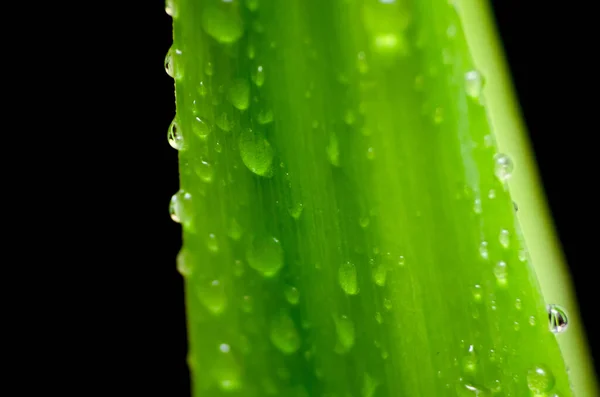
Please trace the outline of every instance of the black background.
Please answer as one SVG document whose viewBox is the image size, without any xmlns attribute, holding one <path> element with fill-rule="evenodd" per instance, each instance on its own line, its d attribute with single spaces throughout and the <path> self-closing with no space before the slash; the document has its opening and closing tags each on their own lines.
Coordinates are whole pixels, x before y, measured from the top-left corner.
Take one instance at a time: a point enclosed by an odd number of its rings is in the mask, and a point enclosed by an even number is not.
<svg viewBox="0 0 600 397">
<path fill-rule="evenodd" d="M 590 54 L 579 48 L 594 45 L 590 33 L 591 27 L 579 19 L 586 13 L 580 6 L 582 2 L 553 6 L 546 2 L 537 7 L 522 0 L 494 0 L 494 10 L 522 110 L 531 138 L 549 202 L 575 285 L 580 307 L 594 356 L 599 357 L 600 330 L 594 319 L 598 300 L 595 288 L 596 234 L 588 231 L 595 219 L 597 169 L 594 143 L 598 128 L 594 118 L 596 112 L 590 79 L 598 68 Z M 147 199 L 137 207 L 141 210 L 136 216 L 140 221 L 138 234 L 146 239 L 141 244 L 145 251 L 130 254 L 146 267 L 135 280 L 128 321 L 134 330 L 125 356 L 132 368 L 128 381 L 146 386 L 151 378 L 150 391 L 161 392 L 173 397 L 189 395 L 188 376 L 185 360 L 186 347 L 183 283 L 175 268 L 175 258 L 181 243 L 179 226 L 170 221 L 167 210 L 170 197 L 178 188 L 177 154 L 167 143 L 166 130 L 175 113 L 172 79 L 165 74 L 163 66 L 164 56 L 171 43 L 172 21 L 165 13 L 162 0 L 145 3 L 147 8 L 137 22 L 134 33 L 136 61 L 146 68 L 142 83 L 137 75 L 139 98 L 143 109 L 133 114 L 137 127 L 145 130 L 142 144 L 136 148 L 134 175 L 139 184 L 134 187 Z"/>
</svg>

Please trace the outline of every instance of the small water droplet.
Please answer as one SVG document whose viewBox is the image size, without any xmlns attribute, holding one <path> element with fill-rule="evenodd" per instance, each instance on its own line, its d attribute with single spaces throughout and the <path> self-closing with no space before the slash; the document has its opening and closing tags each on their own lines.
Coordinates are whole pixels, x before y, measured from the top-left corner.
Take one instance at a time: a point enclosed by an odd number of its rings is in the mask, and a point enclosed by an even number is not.
<svg viewBox="0 0 600 397">
<path fill-rule="evenodd" d="M 510 246 L 510 234 L 508 230 L 504 229 L 503 228 L 500 232 L 499 237 L 499 241 L 502 246 L 502 247 L 507 248 Z"/>
<path fill-rule="evenodd" d="M 494 167 L 496 177 L 503 182 L 507 181 L 512 175 L 514 167 L 513 163 L 509 156 L 505 154 L 499 153 L 494 156 L 495 169 Z"/>
<path fill-rule="evenodd" d="M 369 147 L 367 150 L 367 154 L 366 155 L 367 159 L 372 160 L 375 158 L 375 149 L 373 147 Z"/>
<path fill-rule="evenodd" d="M 482 300 L 482 289 L 481 285 L 477 284 L 473 287 L 473 288 L 472 292 L 474 300 L 477 302 L 481 302 Z"/>
<path fill-rule="evenodd" d="M 469 345 L 468 350 L 466 354 L 462 360 L 462 365 L 463 371 L 468 373 L 472 373 L 476 372 L 479 359 L 476 353 L 473 345 Z"/>
<path fill-rule="evenodd" d="M 436 124 L 440 124 L 443 122 L 444 118 L 444 113 L 443 108 L 439 107 L 438 107 L 434 110 L 433 117 L 433 122 Z"/>
<path fill-rule="evenodd" d="M 495 362 L 497 358 L 497 354 L 495 350 L 494 349 L 490 349 L 489 352 L 489 358 L 490 362 Z"/>
<path fill-rule="evenodd" d="M 216 118 L 215 122 L 218 127 L 222 130 L 226 132 L 230 132 L 232 128 L 234 123 L 233 122 L 226 112 L 222 112 L 221 115 Z"/>
<path fill-rule="evenodd" d="M 219 247 L 217 238 L 216 238 L 215 234 L 211 233 L 208 236 L 207 243 L 207 247 L 209 251 L 215 253 L 219 251 Z"/>
<path fill-rule="evenodd" d="M 390 310 L 393 308 L 392 303 L 390 299 L 386 298 L 384 298 L 383 303 L 384 308 L 389 311 Z"/>
<path fill-rule="evenodd" d="M 210 133 L 211 129 L 210 125 L 205 122 L 205 121 L 198 117 L 195 117 L 193 121 L 192 128 L 194 132 L 200 139 L 205 140 L 208 136 Z"/>
<path fill-rule="evenodd" d="M 239 40 L 242 36 L 244 32 L 244 28 L 242 20 L 235 6 L 227 5 L 227 2 L 222 2 L 221 6 L 211 5 L 207 5 L 202 16 L 202 26 L 205 32 L 220 43 L 230 44 Z"/>
<path fill-rule="evenodd" d="M 482 203 L 480 198 L 476 198 L 474 201 L 473 210 L 475 214 L 481 214 L 482 212 Z"/>
<path fill-rule="evenodd" d="M 536 322 L 536 320 L 535 316 L 530 316 L 529 319 L 529 323 L 531 326 L 535 326 Z"/>
<path fill-rule="evenodd" d="M 294 219 L 298 220 L 302 214 L 303 210 L 303 204 L 299 202 L 295 202 L 289 206 L 288 211 L 290 215 Z"/>
<path fill-rule="evenodd" d="M 405 257 L 401 255 L 398 258 L 397 265 L 401 267 L 403 267 L 405 264 Z"/>
<path fill-rule="evenodd" d="M 272 319 L 270 330 L 270 339 L 274 346 L 283 353 L 287 355 L 293 354 L 299 349 L 301 342 L 300 336 L 294 323 L 294 322 L 287 311 L 282 311 Z"/>
<path fill-rule="evenodd" d="M 170 201 L 169 210 L 170 215 L 172 220 L 177 223 L 181 223 L 185 225 L 189 224 L 191 220 L 192 211 L 191 210 L 191 202 L 192 198 L 191 194 L 183 190 L 179 190 L 178 192 L 173 195 Z"/>
<path fill-rule="evenodd" d="M 468 397 L 466 396 L 473 397 L 489 397 L 489 392 L 485 389 L 483 387 L 474 385 L 469 383 L 465 383 L 461 389 L 459 389 L 459 396 L 462 397 Z"/>
<path fill-rule="evenodd" d="M 182 74 L 180 64 L 180 59 L 182 54 L 181 50 L 175 49 L 172 45 L 167 52 L 164 61 L 164 65 L 166 73 L 171 77 L 178 80 L 182 77 Z"/>
<path fill-rule="evenodd" d="M 568 324 L 568 318 L 566 312 L 563 308 L 555 304 L 551 304 L 547 306 L 548 317 L 549 319 L 549 327 L 551 331 L 556 334 L 566 331 Z"/>
<path fill-rule="evenodd" d="M 226 392 L 231 392 L 237 390 L 242 386 L 241 373 L 239 366 L 231 351 L 230 344 L 223 343 L 218 346 L 218 354 L 211 369 L 212 374 L 220 389 Z"/>
<path fill-rule="evenodd" d="M 273 114 L 272 110 L 268 109 L 261 109 L 256 116 L 256 119 L 259 124 L 263 125 L 271 123 L 273 120 Z"/>
<path fill-rule="evenodd" d="M 515 321 L 513 324 L 513 328 L 516 332 L 517 331 L 520 329 L 520 325 L 519 322 Z"/>
<path fill-rule="evenodd" d="M 368 227 L 370 222 L 370 218 L 368 216 L 364 216 L 359 219 L 359 225 L 363 228 L 364 228 Z"/>
<path fill-rule="evenodd" d="M 298 304 L 300 296 L 299 292 L 297 288 L 292 286 L 286 286 L 284 292 L 286 299 L 290 304 L 294 305 Z"/>
<path fill-rule="evenodd" d="M 214 315 L 220 315 L 226 309 L 227 303 L 227 298 L 224 286 L 221 281 L 217 280 L 211 280 L 213 281 L 201 283 L 198 288 L 198 296 L 202 304 Z"/>
<path fill-rule="evenodd" d="M 380 312 L 376 312 L 375 318 L 378 324 L 382 324 L 383 320 L 382 314 Z"/>
<path fill-rule="evenodd" d="M 239 144 L 240 154 L 243 162 L 249 170 L 259 176 L 268 177 L 272 176 L 272 164 L 274 153 L 270 144 L 262 134 L 249 129 L 247 129 L 240 135 Z"/>
<path fill-rule="evenodd" d="M 279 240 L 273 237 L 264 237 L 262 238 L 256 238 L 252 239 L 251 243 L 246 253 L 246 258 L 250 267 L 257 271 L 266 277 L 274 277 L 284 265 L 283 250 L 279 241 Z"/>
<path fill-rule="evenodd" d="M 168 132 L 168 141 L 171 147 L 177 150 L 184 150 L 184 139 L 178 126 L 176 119 L 173 119 L 169 127 Z"/>
<path fill-rule="evenodd" d="M 498 379 L 497 379 L 493 381 L 491 386 L 490 388 L 491 392 L 496 394 L 501 392 L 502 390 L 502 385 L 500 380 Z"/>
<path fill-rule="evenodd" d="M 477 99 L 481 96 L 484 84 L 484 79 L 482 75 L 479 71 L 475 70 L 470 70 L 465 75 L 465 91 L 468 96 L 472 98 Z"/>
<path fill-rule="evenodd" d="M 385 286 L 387 273 L 387 270 L 384 265 L 380 264 L 373 268 L 373 281 L 379 286 Z"/>
<path fill-rule="evenodd" d="M 176 1 L 174 0 L 166 0 L 165 3 L 165 12 L 170 16 L 173 18 L 176 18 L 178 14 L 177 13 L 177 8 Z"/>
<path fill-rule="evenodd" d="M 517 298 L 515 301 L 515 307 L 517 310 L 521 310 L 522 308 L 522 303 L 521 299 Z"/>
<path fill-rule="evenodd" d="M 263 66 L 259 65 L 253 73 L 252 75 L 252 79 L 254 83 L 257 87 L 261 87 L 264 83 L 265 79 L 265 75 L 264 73 Z"/>
<path fill-rule="evenodd" d="M 338 272 L 338 276 L 339 284 L 346 294 L 351 295 L 355 295 L 359 292 L 358 288 L 357 277 L 357 273 L 355 265 L 349 262 L 347 262 L 342 264 L 339 268 Z"/>
<path fill-rule="evenodd" d="M 491 199 L 495 199 L 496 195 L 496 193 L 495 189 L 490 189 L 488 192 L 488 198 Z"/>
<path fill-rule="evenodd" d="M 347 316 L 343 315 L 335 319 L 336 332 L 338 339 L 335 350 L 339 354 L 344 353 L 349 351 L 353 347 L 355 339 L 355 330 L 353 322 Z"/>
<path fill-rule="evenodd" d="M 527 374 L 527 383 L 528 387 L 532 392 L 537 393 L 545 393 L 551 390 L 554 385 L 555 381 L 554 377 L 551 371 L 544 366 L 537 366 L 529 370 Z"/>
<path fill-rule="evenodd" d="M 523 248 L 519 250 L 518 257 L 519 261 L 524 262 L 527 260 L 527 250 Z"/>
<path fill-rule="evenodd" d="M 494 269 L 494 274 L 496 278 L 497 284 L 500 286 L 506 286 L 507 282 L 507 265 L 505 261 L 498 261 L 495 266 Z"/>
<path fill-rule="evenodd" d="M 182 276 L 186 278 L 192 275 L 193 269 L 193 259 L 191 254 L 186 248 L 182 248 L 177 256 L 176 263 L 176 267 L 178 271 Z"/>
<path fill-rule="evenodd" d="M 326 149 L 326 152 L 330 163 L 334 166 L 339 167 L 340 165 L 340 161 L 339 144 L 336 136 L 335 135 L 331 135 L 329 141 L 329 143 Z"/>
<path fill-rule="evenodd" d="M 482 259 L 487 260 L 489 257 L 488 242 L 486 241 L 482 241 L 480 244 L 479 249 L 479 253 Z"/>
<path fill-rule="evenodd" d="M 228 91 L 228 98 L 230 102 L 233 106 L 239 110 L 245 110 L 249 107 L 250 87 L 246 79 L 235 79 L 232 83 Z"/>
<path fill-rule="evenodd" d="M 493 147 L 493 146 L 495 142 L 494 136 L 490 134 L 488 134 L 484 136 L 484 147 L 489 148 Z"/>
</svg>

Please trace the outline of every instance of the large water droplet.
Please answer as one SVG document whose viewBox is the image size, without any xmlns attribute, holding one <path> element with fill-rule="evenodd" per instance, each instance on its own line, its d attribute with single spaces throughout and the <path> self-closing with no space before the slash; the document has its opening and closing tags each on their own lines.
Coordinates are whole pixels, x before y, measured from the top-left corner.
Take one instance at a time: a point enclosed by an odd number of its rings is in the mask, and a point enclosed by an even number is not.
<svg viewBox="0 0 600 397">
<path fill-rule="evenodd" d="M 494 156 L 495 169 L 494 167 L 496 177 L 503 182 L 507 181 L 512 175 L 514 167 L 513 163 L 509 156 L 505 154 L 499 153 Z"/>
<path fill-rule="evenodd" d="M 170 201 L 169 210 L 170 216 L 173 221 L 187 225 L 191 222 L 192 216 L 192 210 L 191 206 L 192 202 L 192 198 L 191 194 L 183 190 L 179 190 L 178 192 L 173 195 Z"/>
<path fill-rule="evenodd" d="M 211 280 L 213 281 L 201 283 L 198 288 L 198 296 L 201 302 L 212 314 L 217 315 L 221 314 L 226 309 L 227 303 L 227 298 L 224 286 L 221 281 L 217 280 Z"/>
<path fill-rule="evenodd" d="M 357 273 L 355 265 L 349 262 L 347 262 L 342 264 L 339 268 L 338 272 L 338 276 L 339 284 L 346 294 L 351 295 L 355 295 L 359 292 L 358 288 L 357 277 Z"/>
<path fill-rule="evenodd" d="M 218 354 L 211 369 L 213 376 L 221 390 L 228 392 L 234 391 L 238 389 L 242 386 L 242 380 L 240 367 L 232 353 L 230 345 L 223 343 L 218 346 Z"/>
<path fill-rule="evenodd" d="M 211 5 L 207 5 L 202 16 L 202 26 L 206 33 L 219 42 L 224 43 L 234 43 L 242 37 L 244 30 L 243 22 L 235 7 L 231 5 L 225 5 L 228 3 L 222 3 L 221 6 Z"/>
<path fill-rule="evenodd" d="M 462 367 L 464 372 L 468 373 L 472 373 L 476 372 L 479 360 L 473 345 L 470 345 L 466 354 L 462 360 Z"/>
<path fill-rule="evenodd" d="M 228 97 L 231 104 L 236 108 L 240 110 L 246 110 L 249 106 L 250 87 L 246 79 L 237 79 L 233 81 L 228 91 Z"/>
<path fill-rule="evenodd" d="M 300 348 L 301 340 L 298 331 L 289 313 L 283 311 L 272 319 L 270 330 L 270 339 L 274 346 L 282 352 L 287 355 L 295 353 Z"/>
<path fill-rule="evenodd" d="M 205 122 L 205 121 L 198 117 L 195 117 L 192 124 L 192 129 L 197 136 L 201 139 L 204 140 L 207 138 L 210 133 L 211 129 L 210 125 Z"/>
<path fill-rule="evenodd" d="M 283 250 L 279 241 L 279 240 L 273 237 L 264 237 L 262 238 L 254 238 L 251 243 L 246 253 L 246 258 L 250 267 L 257 271 L 266 277 L 274 277 L 284 265 L 283 254 Z"/>
<path fill-rule="evenodd" d="M 214 173 L 214 171 L 210 163 L 209 163 L 205 161 L 198 161 L 194 166 L 194 170 L 197 176 L 203 181 L 207 183 L 208 183 L 212 182 Z"/>
<path fill-rule="evenodd" d="M 537 366 L 537 367 L 530 369 L 527 374 L 527 384 L 530 390 L 536 393 L 544 393 L 550 391 L 554 385 L 555 381 L 553 374 L 550 370 L 543 366 Z"/>
<path fill-rule="evenodd" d="M 568 320 L 567 315 L 564 309 L 560 306 L 553 304 L 549 304 L 547 308 L 549 322 L 549 326 L 550 330 L 554 333 L 561 333 L 567 330 L 568 324 Z"/>
<path fill-rule="evenodd" d="M 497 284 L 500 286 L 506 286 L 507 282 L 507 265 L 505 261 L 498 261 L 494 267 L 494 274 L 496 278 Z"/>
<path fill-rule="evenodd" d="M 300 296 L 299 292 L 297 288 L 292 286 L 286 286 L 284 291 L 286 299 L 290 304 L 294 305 L 298 304 Z"/>
<path fill-rule="evenodd" d="M 347 316 L 343 315 L 335 319 L 336 330 L 338 338 L 337 344 L 335 349 L 337 353 L 344 353 L 349 351 L 353 347 L 355 339 L 355 330 L 353 322 Z"/>
<path fill-rule="evenodd" d="M 170 17 L 174 18 L 178 17 L 176 0 L 166 0 L 165 3 L 165 11 Z"/>
<path fill-rule="evenodd" d="M 484 79 L 482 75 L 479 71 L 475 70 L 470 70 L 465 75 L 465 89 L 466 93 L 469 97 L 477 99 L 481 96 L 482 91 L 484 84 Z"/>
<path fill-rule="evenodd" d="M 176 118 L 171 122 L 168 131 L 168 141 L 171 147 L 177 150 L 183 150 L 185 142 L 178 125 Z"/>
<path fill-rule="evenodd" d="M 272 164 L 274 153 L 270 144 L 262 134 L 249 129 L 247 129 L 240 135 L 239 144 L 240 154 L 243 162 L 248 169 L 257 175 L 265 177 L 269 177 L 272 176 Z"/>
</svg>

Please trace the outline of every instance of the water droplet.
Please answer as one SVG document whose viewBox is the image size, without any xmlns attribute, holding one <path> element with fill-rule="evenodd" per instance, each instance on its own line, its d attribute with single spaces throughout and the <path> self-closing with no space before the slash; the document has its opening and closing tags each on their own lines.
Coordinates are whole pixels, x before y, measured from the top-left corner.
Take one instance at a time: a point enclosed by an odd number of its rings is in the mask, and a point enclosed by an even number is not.
<svg viewBox="0 0 600 397">
<path fill-rule="evenodd" d="M 355 339 L 355 330 L 353 322 L 347 316 L 343 315 L 335 319 L 335 323 L 338 339 L 337 344 L 335 349 L 337 353 L 344 353 L 349 351 L 353 347 Z"/>
<path fill-rule="evenodd" d="M 243 233 L 243 230 L 241 226 L 234 217 L 230 221 L 227 235 L 232 239 L 236 241 L 238 241 L 241 237 Z"/>
<path fill-rule="evenodd" d="M 554 385 L 555 381 L 553 374 L 550 370 L 543 366 L 537 366 L 537 367 L 530 369 L 527 374 L 527 384 L 529 389 L 535 393 L 544 393 L 550 391 Z"/>
<path fill-rule="evenodd" d="M 185 225 L 189 224 L 191 220 L 192 211 L 191 210 L 191 204 L 192 196 L 187 192 L 180 190 L 173 195 L 170 201 L 169 210 L 170 215 L 172 220 L 178 223 L 181 223 Z"/>
<path fill-rule="evenodd" d="M 347 262 L 342 264 L 339 268 L 338 272 L 338 276 L 339 284 L 346 294 L 350 295 L 354 295 L 358 294 L 357 273 L 355 265 L 349 262 Z"/>
<path fill-rule="evenodd" d="M 215 122 L 218 127 L 222 130 L 226 132 L 232 131 L 231 130 L 233 126 L 233 122 L 225 111 L 221 115 L 216 118 Z"/>
<path fill-rule="evenodd" d="M 494 274 L 496 278 L 498 286 L 506 286 L 507 282 L 507 265 L 505 261 L 498 261 L 495 266 L 494 269 Z"/>
<path fill-rule="evenodd" d="M 439 107 L 438 107 L 434 110 L 433 117 L 433 122 L 436 124 L 440 124 L 443 122 L 444 118 L 444 113 L 443 108 Z"/>
<path fill-rule="evenodd" d="M 271 123 L 273 120 L 273 114 L 272 110 L 268 109 L 263 109 L 259 111 L 260 112 L 256 115 L 256 119 L 259 124 L 263 125 Z"/>
<path fill-rule="evenodd" d="M 211 129 L 210 125 L 205 122 L 205 121 L 198 117 L 195 117 L 193 121 L 192 128 L 194 132 L 200 139 L 205 140 L 208 136 L 210 133 Z"/>
<path fill-rule="evenodd" d="M 340 166 L 339 151 L 339 144 L 336 136 L 331 134 L 330 138 L 329 143 L 326 149 L 327 155 L 330 163 L 334 166 L 338 167 Z"/>
<path fill-rule="evenodd" d="M 215 253 L 219 251 L 219 247 L 217 238 L 216 238 L 215 234 L 211 233 L 208 236 L 207 243 L 207 247 L 209 251 Z"/>
<path fill-rule="evenodd" d="M 368 72 L 369 68 L 366 60 L 366 56 L 364 52 L 362 50 L 360 53 L 359 51 L 357 58 L 358 58 L 357 65 L 360 74 L 365 74 Z"/>
<path fill-rule="evenodd" d="M 477 100 L 481 95 L 484 84 L 484 79 L 482 75 L 479 71 L 475 70 L 470 70 L 465 75 L 465 91 L 468 96 Z"/>
<path fill-rule="evenodd" d="M 405 43 L 400 42 L 403 41 L 396 34 L 392 33 L 383 33 L 385 34 L 380 34 L 375 37 L 375 45 L 377 50 L 381 52 L 394 52 L 400 49 Z"/>
<path fill-rule="evenodd" d="M 536 322 L 536 320 L 535 316 L 530 316 L 529 319 L 529 323 L 531 326 L 535 326 Z"/>
<path fill-rule="evenodd" d="M 218 354 L 211 369 L 212 374 L 220 389 L 226 392 L 234 391 L 238 389 L 242 386 L 241 373 L 240 368 L 236 360 L 231 351 L 230 345 L 223 343 L 218 346 Z"/>
<path fill-rule="evenodd" d="M 178 14 L 177 15 L 177 10 L 176 1 L 174 0 L 166 0 L 165 5 L 165 11 L 167 14 L 173 18 L 176 18 Z"/>
<path fill-rule="evenodd" d="M 489 148 L 493 147 L 493 146 L 495 142 L 494 136 L 490 134 L 488 134 L 484 136 L 484 147 Z"/>
<path fill-rule="evenodd" d="M 397 262 L 398 266 L 403 267 L 405 264 L 405 260 L 404 256 L 400 255 Z"/>
<path fill-rule="evenodd" d="M 384 308 L 389 311 L 390 310 L 392 309 L 392 303 L 390 299 L 386 298 L 384 298 L 383 303 Z"/>
<path fill-rule="evenodd" d="M 521 310 L 522 308 L 522 303 L 521 299 L 519 299 L 517 298 L 515 302 L 515 307 L 517 310 Z"/>
<path fill-rule="evenodd" d="M 292 286 L 287 286 L 284 292 L 286 299 L 290 304 L 294 305 L 298 304 L 300 296 L 299 292 L 297 288 Z"/>
<path fill-rule="evenodd" d="M 355 123 L 356 119 L 356 117 L 353 111 L 349 109 L 348 109 L 345 114 L 344 117 L 344 122 L 348 125 L 352 125 Z"/>
<path fill-rule="evenodd" d="M 178 80 L 182 77 L 182 74 L 180 64 L 180 59 L 182 54 L 181 50 L 175 49 L 172 45 L 167 52 L 164 61 L 164 65 L 166 73 L 171 77 Z"/>
<path fill-rule="evenodd" d="M 373 279 L 376 284 L 380 286 L 384 286 L 386 282 L 387 271 L 384 265 L 380 264 L 374 268 L 373 271 Z"/>
<path fill-rule="evenodd" d="M 549 327 L 552 332 L 556 334 L 566 331 L 568 324 L 568 318 L 566 312 L 563 308 L 555 304 L 551 304 L 547 306 L 548 317 L 549 319 Z"/>
<path fill-rule="evenodd" d="M 299 348 L 301 343 L 300 336 L 292 319 L 288 313 L 283 311 L 272 319 L 270 331 L 270 339 L 274 346 L 283 353 L 287 355 L 295 353 Z"/>
<path fill-rule="evenodd" d="M 503 182 L 507 181 L 511 177 L 514 167 L 513 163 L 508 155 L 499 153 L 494 156 L 495 169 L 494 167 L 496 177 Z"/>
<path fill-rule="evenodd" d="M 383 320 L 382 314 L 380 312 L 376 312 L 375 318 L 378 324 L 382 324 Z"/>
<path fill-rule="evenodd" d="M 481 214 L 482 212 L 482 203 L 480 198 L 476 198 L 474 201 L 473 210 L 475 214 Z"/>
<path fill-rule="evenodd" d="M 186 248 L 182 248 L 177 256 L 176 263 L 176 267 L 178 271 L 182 276 L 187 278 L 192 274 L 193 270 L 193 259 L 190 252 Z"/>
<path fill-rule="evenodd" d="M 472 373 L 476 372 L 479 359 L 476 353 L 473 345 L 469 345 L 467 353 L 462 360 L 462 365 L 463 371 L 468 373 Z"/>
<path fill-rule="evenodd" d="M 242 20 L 236 9 L 231 6 L 226 6 L 223 2 L 221 6 L 211 5 L 206 6 L 202 18 L 202 26 L 206 33 L 219 42 L 228 44 L 233 43 L 240 39 L 244 32 L 244 28 Z"/>
<path fill-rule="evenodd" d="M 367 154 L 366 155 L 367 159 L 372 160 L 375 158 L 375 149 L 373 147 L 369 147 L 367 150 Z"/>
<path fill-rule="evenodd" d="M 209 163 L 205 161 L 200 161 L 194 164 L 194 170 L 197 176 L 203 181 L 207 183 L 208 183 L 212 182 L 214 173 L 214 171 L 210 163 Z"/>
<path fill-rule="evenodd" d="M 239 142 L 239 147 L 242 160 L 246 167 L 258 176 L 268 177 L 272 176 L 272 164 L 274 153 L 270 144 L 262 134 L 249 129 L 247 129 L 240 135 Z"/>
<path fill-rule="evenodd" d="M 359 219 L 359 225 L 363 228 L 365 228 L 369 226 L 370 220 L 368 216 L 364 216 Z"/>
<path fill-rule="evenodd" d="M 503 248 L 508 248 L 510 244 L 510 234 L 508 230 L 504 229 L 503 228 L 500 232 L 499 237 L 499 241 Z"/>
<path fill-rule="evenodd" d="M 176 119 L 173 119 L 169 127 L 168 132 L 168 141 L 171 147 L 177 150 L 184 150 L 184 139 L 178 126 Z"/>
<path fill-rule="evenodd" d="M 482 241 L 480 244 L 479 249 L 479 253 L 482 259 L 487 260 L 489 257 L 488 242 L 486 241 Z"/>
<path fill-rule="evenodd" d="M 201 302 L 209 311 L 215 315 L 219 315 L 226 310 L 227 300 L 225 289 L 221 281 L 217 280 L 214 280 L 207 283 L 205 282 L 199 285 L 198 290 L 198 296 Z"/>
<path fill-rule="evenodd" d="M 246 110 L 249 106 L 250 87 L 246 79 L 237 79 L 233 81 L 228 91 L 228 98 L 230 102 L 233 106 L 239 110 Z"/>
<path fill-rule="evenodd" d="M 520 249 L 518 255 L 518 257 L 519 261 L 524 262 L 527 260 L 527 253 L 526 249 Z"/>
<path fill-rule="evenodd" d="M 492 382 L 492 387 L 491 385 L 490 389 L 492 392 L 493 393 L 500 393 L 502 390 L 502 385 L 500 380 L 498 379 L 497 379 Z"/>
<path fill-rule="evenodd" d="M 253 73 L 252 75 L 252 79 L 254 83 L 257 87 L 261 87 L 264 83 L 265 77 L 263 66 L 259 65 Z"/>
<path fill-rule="evenodd" d="M 490 199 L 494 199 L 496 196 L 496 191 L 494 189 L 490 189 L 488 193 L 488 198 Z"/>
<path fill-rule="evenodd" d="M 469 383 L 465 383 L 461 389 L 459 389 L 459 396 L 462 397 L 489 397 L 489 392 L 485 389 L 483 387 L 474 385 Z"/>
<path fill-rule="evenodd" d="M 279 240 L 273 237 L 267 237 L 265 238 L 254 238 L 246 253 L 246 256 L 249 266 L 266 277 L 274 277 L 284 265 L 283 250 L 279 241 Z"/>
<path fill-rule="evenodd" d="M 482 289 L 481 285 L 477 284 L 473 287 L 473 288 L 472 292 L 474 300 L 477 302 L 481 302 L 482 300 Z"/>
</svg>

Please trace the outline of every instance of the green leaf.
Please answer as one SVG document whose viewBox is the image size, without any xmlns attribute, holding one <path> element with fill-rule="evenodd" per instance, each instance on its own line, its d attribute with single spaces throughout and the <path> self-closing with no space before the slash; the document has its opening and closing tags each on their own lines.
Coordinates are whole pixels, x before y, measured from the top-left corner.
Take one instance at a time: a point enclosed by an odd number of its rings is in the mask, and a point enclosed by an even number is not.
<svg viewBox="0 0 600 397">
<path fill-rule="evenodd" d="M 172 0 L 167 7 L 174 19 L 174 43 L 165 64 L 176 85 L 177 135 L 169 135 L 180 151 L 181 190 L 175 197 L 171 215 L 184 229 L 184 244 L 177 265 L 185 278 L 193 395 L 374 397 L 397 396 L 572 396 L 569 380 L 555 336 L 549 329 L 548 314 L 515 213 L 507 182 L 513 173 L 511 157 L 499 153 L 487 118 L 484 93 L 488 78 L 473 63 L 457 7 L 446 0 L 415 1 L 403 0 L 231 0 Z"/>
</svg>

